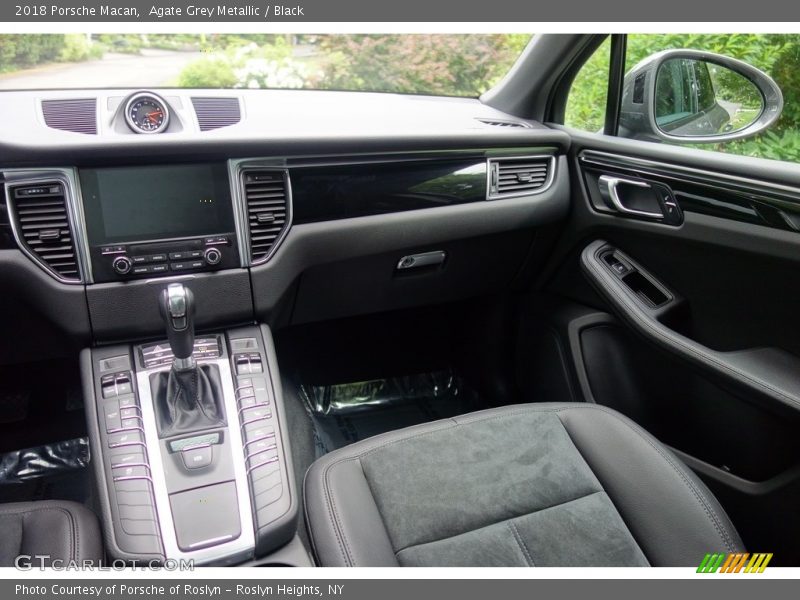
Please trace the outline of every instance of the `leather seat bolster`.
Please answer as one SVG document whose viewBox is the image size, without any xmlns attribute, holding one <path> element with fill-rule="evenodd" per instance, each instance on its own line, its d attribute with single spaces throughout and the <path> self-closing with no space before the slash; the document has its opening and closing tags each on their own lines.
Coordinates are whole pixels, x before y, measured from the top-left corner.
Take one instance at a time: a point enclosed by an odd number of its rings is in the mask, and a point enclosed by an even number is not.
<svg viewBox="0 0 800 600">
<path fill-rule="evenodd" d="M 558 410 L 558 415 L 577 448 L 598 478 L 650 562 L 659 566 L 679 566 L 699 564 L 706 552 L 741 552 L 745 548 L 724 510 L 702 482 L 674 455 L 647 432 L 632 421 L 617 412 L 595 405 L 585 405 Z"/>
<path fill-rule="evenodd" d="M 313 502 L 306 502 L 306 515 L 310 531 L 314 532 L 313 542 L 326 556 L 325 566 L 398 566 L 397 561 L 386 530 L 365 477 L 358 457 L 351 457 L 328 463 L 317 476 L 306 476 L 305 491 L 307 498 L 316 498 Z"/>
</svg>

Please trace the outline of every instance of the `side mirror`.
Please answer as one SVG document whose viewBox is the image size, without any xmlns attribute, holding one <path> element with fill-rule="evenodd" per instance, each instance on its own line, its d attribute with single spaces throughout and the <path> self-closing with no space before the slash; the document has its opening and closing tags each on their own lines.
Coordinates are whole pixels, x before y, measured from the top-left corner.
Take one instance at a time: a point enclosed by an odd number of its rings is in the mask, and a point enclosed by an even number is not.
<svg viewBox="0 0 800 600">
<path fill-rule="evenodd" d="M 771 77 L 747 63 L 717 54 L 694 50 L 668 50 L 650 56 L 633 67 L 625 77 L 620 114 L 620 136 L 651 141 L 667 141 L 675 143 L 715 143 L 751 137 L 771 126 L 780 116 L 783 106 L 783 97 L 780 89 Z"/>
</svg>

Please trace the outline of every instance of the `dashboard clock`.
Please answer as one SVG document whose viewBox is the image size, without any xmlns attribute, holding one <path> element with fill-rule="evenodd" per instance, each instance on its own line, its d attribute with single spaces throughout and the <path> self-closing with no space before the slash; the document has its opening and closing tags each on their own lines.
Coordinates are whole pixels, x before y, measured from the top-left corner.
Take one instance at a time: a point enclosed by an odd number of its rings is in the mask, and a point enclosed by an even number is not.
<svg viewBox="0 0 800 600">
<path fill-rule="evenodd" d="M 130 97 L 125 106 L 125 118 L 128 125 L 134 132 L 139 133 L 151 134 L 163 132 L 169 125 L 169 112 L 166 102 L 157 95 L 150 93 L 137 93 Z"/>
</svg>

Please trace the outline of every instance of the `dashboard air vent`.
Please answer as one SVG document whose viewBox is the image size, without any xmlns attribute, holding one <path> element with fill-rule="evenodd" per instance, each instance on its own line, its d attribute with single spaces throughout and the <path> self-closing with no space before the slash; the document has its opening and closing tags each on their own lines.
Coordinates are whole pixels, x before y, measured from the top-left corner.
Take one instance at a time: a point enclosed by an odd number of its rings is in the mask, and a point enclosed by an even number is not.
<svg viewBox="0 0 800 600">
<path fill-rule="evenodd" d="M 42 105 L 43 117 L 47 126 L 51 128 L 83 134 L 97 135 L 96 99 L 92 98 L 84 99 L 65 99 L 43 100 Z"/>
<path fill-rule="evenodd" d="M 494 127 L 515 128 L 530 128 L 530 126 L 523 122 L 507 120 L 485 119 L 477 119 L 482 123 L 486 125 Z"/>
<path fill-rule="evenodd" d="M 499 159 L 489 159 L 489 166 L 490 185 L 488 195 L 489 199 L 533 194 L 543 190 L 550 180 L 552 174 L 553 162 L 553 157 L 540 156 L 542 157 L 534 157 Z"/>
<path fill-rule="evenodd" d="M 284 170 L 246 170 L 243 175 L 246 210 L 250 240 L 251 261 L 255 263 L 265 260 L 271 253 L 287 225 L 289 217 L 289 199 L 288 176 Z"/>
<path fill-rule="evenodd" d="M 58 182 L 47 182 L 42 184 L 18 186 L 11 188 L 13 203 L 15 225 L 19 241 L 36 261 L 63 280 L 79 282 L 80 276 L 77 263 L 75 247 L 67 209 L 64 186 Z"/>
<path fill-rule="evenodd" d="M 207 131 L 233 125 L 241 121 L 241 112 L 239 98 L 192 97 L 192 101 L 201 131 Z"/>
</svg>

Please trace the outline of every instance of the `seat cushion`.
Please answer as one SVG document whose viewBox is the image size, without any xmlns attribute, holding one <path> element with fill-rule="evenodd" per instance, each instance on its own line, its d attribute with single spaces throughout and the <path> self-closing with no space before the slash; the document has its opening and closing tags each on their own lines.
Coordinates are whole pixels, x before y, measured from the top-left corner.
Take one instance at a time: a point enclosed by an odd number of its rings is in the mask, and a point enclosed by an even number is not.
<svg viewBox="0 0 800 600">
<path fill-rule="evenodd" d="M 743 544 L 724 511 L 705 486 L 676 457 L 632 421 L 607 408 L 584 403 L 519 405 L 484 411 L 379 435 L 333 452 L 313 463 L 306 476 L 304 488 L 307 523 L 318 561 L 322 566 L 697 566 L 706 552 L 741 552 Z"/>
<path fill-rule="evenodd" d="M 17 557 L 22 555 L 50 557 L 42 561 L 48 566 L 53 560 L 70 561 L 100 561 L 102 557 L 102 539 L 97 517 L 81 504 L 64 501 L 40 501 L 36 502 L 0 504 L 0 566 L 13 566 Z M 41 562 L 35 559 L 34 564 L 38 566 Z"/>
</svg>

